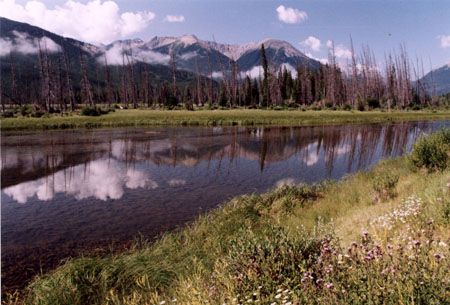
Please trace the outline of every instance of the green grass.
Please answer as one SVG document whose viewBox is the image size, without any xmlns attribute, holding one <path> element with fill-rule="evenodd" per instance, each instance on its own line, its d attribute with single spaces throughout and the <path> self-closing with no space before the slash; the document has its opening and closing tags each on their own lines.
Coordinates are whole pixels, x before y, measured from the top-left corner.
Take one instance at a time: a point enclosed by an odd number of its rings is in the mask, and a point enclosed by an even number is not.
<svg viewBox="0 0 450 305">
<path fill-rule="evenodd" d="M 143 241 L 136 243 L 134 248 L 124 253 L 102 257 L 84 257 L 71 260 L 50 273 L 36 278 L 27 289 L 18 294 L 10 296 L 9 303 L 48 304 L 202 304 L 233 304 L 242 303 L 279 304 L 283 301 L 302 304 L 443 304 L 450 299 L 450 250 L 450 170 L 430 171 L 409 166 L 407 157 L 383 160 L 370 171 L 356 173 L 338 182 L 327 181 L 314 185 L 283 186 L 261 195 L 257 194 L 237 197 L 178 231 L 164 234 L 161 239 L 152 244 Z M 380 197 L 383 187 L 388 188 L 389 196 Z M 388 175 L 397 179 L 388 179 L 388 183 L 381 183 Z"/>
<path fill-rule="evenodd" d="M 373 111 L 367 112 L 351 111 L 315 111 L 285 110 L 281 111 L 267 110 L 240 110 L 199 110 L 195 111 L 175 110 L 168 111 L 160 110 L 120 110 L 104 115 L 96 117 L 81 116 L 76 114 L 62 117 L 58 116 L 35 118 L 22 117 L 1 119 L 1 127 L 3 131 L 14 130 L 24 130 L 28 129 L 35 130 L 73 128 L 119 127 L 132 126 L 221 126 L 243 125 L 247 126 L 254 125 L 283 125 L 287 126 L 298 125 L 322 125 L 366 123 L 375 123 L 393 121 L 450 120 L 450 111 L 443 110 L 435 111 L 397 111 L 389 112 Z"/>
</svg>

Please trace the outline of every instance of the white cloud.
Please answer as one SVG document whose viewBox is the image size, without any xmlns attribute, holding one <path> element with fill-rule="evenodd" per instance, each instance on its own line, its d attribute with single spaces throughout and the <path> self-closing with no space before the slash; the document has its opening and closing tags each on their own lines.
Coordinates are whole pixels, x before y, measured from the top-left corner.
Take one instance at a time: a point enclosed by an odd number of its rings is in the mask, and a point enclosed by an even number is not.
<svg viewBox="0 0 450 305">
<path fill-rule="evenodd" d="M 326 44 L 328 48 L 332 48 L 334 44 L 334 50 L 335 56 L 336 58 L 340 58 L 351 59 L 351 51 L 343 45 L 342 44 L 336 45 L 330 40 L 328 40 Z"/>
<path fill-rule="evenodd" d="M 53 9 L 47 8 L 43 2 L 37 1 L 27 1 L 23 6 L 14 0 L 1 0 L 0 5 L 1 16 L 41 27 L 49 31 L 65 36 L 93 43 L 109 43 L 114 40 L 139 32 L 146 28 L 151 20 L 155 18 L 155 14 L 151 12 L 128 12 L 120 13 L 120 9 L 117 3 L 113 1 L 109 1 L 95 0 L 85 3 L 69 0 L 62 5 L 56 5 Z"/>
<path fill-rule="evenodd" d="M 168 65 L 170 60 L 170 56 L 169 55 L 149 50 L 142 50 L 138 48 L 133 48 L 132 51 L 133 57 L 133 61 L 137 61 L 152 64 L 157 64 Z M 106 58 L 108 64 L 113 65 L 122 65 L 124 59 L 127 64 L 127 58 L 123 59 L 123 55 L 124 50 L 120 44 L 115 44 L 109 49 L 105 51 Z M 104 57 L 99 57 L 98 59 L 99 63 L 104 63 Z"/>
<path fill-rule="evenodd" d="M 276 10 L 278 14 L 278 19 L 283 22 L 285 23 L 292 24 L 297 24 L 302 22 L 306 20 L 308 16 L 307 17 L 307 12 L 292 8 L 287 8 L 282 5 L 280 5 Z"/>
<path fill-rule="evenodd" d="M 291 65 L 288 63 L 284 63 L 286 64 L 282 64 L 282 68 L 286 67 L 287 71 L 290 71 L 292 76 L 292 77 L 296 78 L 297 76 L 297 72 L 296 68 L 295 68 Z"/>
<path fill-rule="evenodd" d="M 441 36 L 436 37 L 440 39 L 441 47 L 444 48 L 450 48 L 450 35 L 446 36 L 447 35 L 439 35 Z"/>
<path fill-rule="evenodd" d="M 179 55 L 180 59 L 184 60 L 188 60 L 192 58 L 193 58 L 198 55 L 197 52 L 193 51 L 192 52 L 188 52 L 183 54 L 180 56 Z"/>
<path fill-rule="evenodd" d="M 244 77 L 248 76 L 252 79 L 259 78 L 262 74 L 263 69 L 261 65 L 257 65 L 259 66 L 255 66 L 250 70 L 243 72 L 241 72 L 241 76 Z"/>
<path fill-rule="evenodd" d="M 351 51 L 344 46 L 342 45 L 338 45 L 336 46 L 335 47 L 335 56 L 338 58 L 342 58 L 351 59 Z"/>
<path fill-rule="evenodd" d="M 306 56 L 311 58 L 322 63 L 322 64 L 326 64 L 328 63 L 328 59 L 326 58 L 318 58 L 314 56 L 310 53 L 305 53 Z"/>
<path fill-rule="evenodd" d="M 212 77 L 215 79 L 222 79 L 223 77 L 223 76 L 222 72 L 217 71 L 213 71 L 212 73 Z"/>
<path fill-rule="evenodd" d="M 247 76 L 248 76 L 252 79 L 258 79 L 260 76 L 263 77 L 263 69 L 261 65 L 257 65 L 259 66 L 253 66 L 251 70 L 241 72 L 241 77 L 244 78 Z M 281 65 L 281 67 L 283 70 L 285 66 L 287 70 L 291 72 L 291 74 L 295 79 L 297 76 L 297 71 L 293 66 L 288 63 L 286 63 Z"/>
<path fill-rule="evenodd" d="M 73 196 L 78 200 L 84 199 L 90 197 L 105 201 L 109 199 L 119 199 L 123 196 L 125 187 L 130 189 L 143 188 L 154 189 L 158 187 L 157 183 L 149 178 L 147 174 L 141 171 L 134 169 L 126 169 L 120 166 L 119 162 L 112 160 L 99 160 L 93 161 L 86 165 L 80 165 L 73 167 L 71 177 L 68 181 L 64 171 L 60 171 L 52 175 L 37 180 L 16 185 L 4 189 L 5 194 L 11 197 L 19 203 L 26 203 L 28 199 L 36 195 L 37 198 L 44 201 L 53 199 L 55 193 L 65 193 Z"/>
<path fill-rule="evenodd" d="M 43 37 L 40 39 L 29 37 L 29 34 L 13 31 L 14 39 L 6 38 L 0 38 L 0 56 L 4 56 L 9 54 L 11 52 L 18 52 L 24 54 L 35 54 L 39 52 L 39 44 L 43 52 L 48 51 L 46 52 L 52 53 L 60 51 L 60 46 L 50 39 L 46 37 Z"/>
<path fill-rule="evenodd" d="M 182 15 L 166 15 L 166 18 L 165 16 L 164 21 L 173 23 L 174 22 L 184 22 L 185 20 L 184 16 Z"/>
<path fill-rule="evenodd" d="M 133 53 L 134 59 L 135 60 L 148 63 L 151 64 L 159 64 L 168 65 L 170 60 L 170 55 L 164 54 L 157 52 L 149 50 L 145 51 L 133 49 Z"/>
<path fill-rule="evenodd" d="M 318 38 L 311 36 L 309 36 L 306 40 L 302 42 L 302 44 L 311 48 L 311 50 L 316 51 L 320 51 L 321 46 L 322 46 L 321 42 Z"/>
</svg>

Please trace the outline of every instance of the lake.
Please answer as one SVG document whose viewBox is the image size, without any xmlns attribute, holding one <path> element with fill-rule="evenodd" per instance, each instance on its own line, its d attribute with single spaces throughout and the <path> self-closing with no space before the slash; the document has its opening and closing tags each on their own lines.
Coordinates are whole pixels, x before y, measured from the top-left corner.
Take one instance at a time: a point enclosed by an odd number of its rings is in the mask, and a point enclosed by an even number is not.
<svg viewBox="0 0 450 305">
<path fill-rule="evenodd" d="M 328 179 L 339 179 L 347 174 L 368 168 L 383 158 L 398 156 L 409 150 L 414 139 L 424 132 L 443 126 L 450 126 L 450 121 L 312 127 L 254 127 L 174 128 L 135 128 L 56 131 L 33 133 L 2 133 L 1 144 L 1 195 L 2 285 L 4 289 L 20 288 L 37 273 L 55 268 L 63 258 L 88 253 L 103 253 L 123 249 L 137 236 L 151 239 L 163 232 L 181 226 L 236 195 L 266 191 L 284 184 L 312 183 Z"/>
</svg>

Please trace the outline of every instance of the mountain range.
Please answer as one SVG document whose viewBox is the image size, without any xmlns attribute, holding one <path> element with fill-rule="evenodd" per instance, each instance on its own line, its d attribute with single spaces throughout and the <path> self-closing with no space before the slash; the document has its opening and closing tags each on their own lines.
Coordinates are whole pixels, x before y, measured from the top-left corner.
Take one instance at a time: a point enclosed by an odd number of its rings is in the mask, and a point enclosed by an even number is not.
<svg viewBox="0 0 450 305">
<path fill-rule="evenodd" d="M 424 76 L 422 80 L 423 80 L 426 85 L 426 90 L 433 94 L 440 95 L 450 93 L 450 63 L 447 64 L 430 72 Z"/>
<path fill-rule="evenodd" d="M 139 39 L 118 40 L 106 45 L 95 45 L 58 35 L 35 26 L 0 17 L 0 65 L 2 76 L 7 80 L 11 81 L 11 63 L 10 54 L 13 54 L 16 77 L 19 82 L 32 83 L 39 80 L 38 58 L 39 44 L 43 51 L 47 50 L 50 58 L 56 63 L 63 49 L 67 55 L 74 84 L 79 83 L 80 75 L 79 58 L 82 53 L 86 59 L 89 80 L 101 85 L 105 69 L 105 61 L 111 68 L 111 81 L 113 85 L 120 82 L 120 66 L 129 61 L 136 63 L 139 72 L 145 68 L 149 73 L 149 78 L 151 82 L 171 81 L 171 53 L 173 52 L 177 69 L 177 80 L 180 84 L 194 82 L 196 73 L 207 75 L 212 74 L 214 78 L 221 79 L 223 72 L 228 73 L 231 69 L 231 63 L 235 62 L 243 77 L 246 73 L 255 79 L 262 74 L 261 61 L 261 45 L 264 44 L 269 65 L 273 69 L 278 69 L 283 65 L 289 70 L 293 71 L 297 65 L 308 65 L 313 68 L 318 68 L 319 62 L 307 56 L 286 41 L 271 39 L 239 45 L 222 44 L 214 41 L 201 40 L 194 35 L 186 35 L 179 37 L 162 37 L 156 36 L 146 41 Z M 450 92 L 450 65 L 446 65 L 427 74 L 424 79 L 430 92 L 434 86 L 436 94 L 442 94 Z"/>
</svg>

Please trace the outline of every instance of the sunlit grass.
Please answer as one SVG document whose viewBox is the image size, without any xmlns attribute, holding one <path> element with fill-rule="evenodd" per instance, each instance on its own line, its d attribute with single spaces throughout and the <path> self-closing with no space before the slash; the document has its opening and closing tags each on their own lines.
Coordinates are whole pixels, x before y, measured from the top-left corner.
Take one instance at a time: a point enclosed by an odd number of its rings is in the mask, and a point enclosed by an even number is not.
<svg viewBox="0 0 450 305">
<path fill-rule="evenodd" d="M 329 111 L 325 110 L 319 111 L 303 111 L 297 110 L 287 111 L 237 109 L 233 110 L 200 110 L 196 111 L 174 110 L 169 111 L 159 110 L 118 110 L 105 115 L 94 117 L 82 116 L 77 114 L 61 116 L 55 115 L 48 117 L 34 118 L 22 117 L 1 119 L 1 130 L 48 129 L 79 128 L 111 127 L 142 126 L 229 126 L 238 125 L 248 126 L 257 125 L 322 125 L 360 123 L 373 123 L 393 121 L 441 120 L 450 118 L 450 111 L 443 110 L 435 111 L 396 111 L 390 112 L 372 111 L 368 112 L 352 111 Z"/>
</svg>

